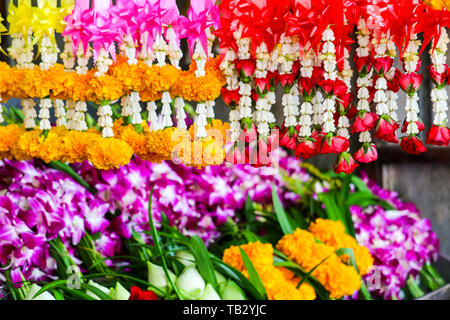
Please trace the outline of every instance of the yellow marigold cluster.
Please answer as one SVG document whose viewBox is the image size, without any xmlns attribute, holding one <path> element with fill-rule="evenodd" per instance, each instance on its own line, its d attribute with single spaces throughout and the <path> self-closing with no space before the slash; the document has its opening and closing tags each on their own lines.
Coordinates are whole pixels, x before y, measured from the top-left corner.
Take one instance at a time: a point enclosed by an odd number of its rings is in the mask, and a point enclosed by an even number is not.
<svg viewBox="0 0 450 320">
<path fill-rule="evenodd" d="M 221 89 L 226 82 L 221 73 L 218 67 L 218 58 L 209 59 L 205 67 L 206 75 L 203 77 L 198 77 L 194 74 L 197 69 L 196 62 L 191 63 L 189 71 L 183 72 L 180 76 L 179 80 L 174 83 L 170 90 L 171 96 L 178 96 L 190 101 L 208 101 L 215 100 L 220 94 Z"/>
<path fill-rule="evenodd" d="M 288 270 L 284 268 L 278 268 L 273 265 L 273 248 L 271 244 L 263 244 L 259 242 L 255 242 L 240 246 L 246 253 L 252 262 L 261 279 L 270 300 L 313 300 L 317 297 L 314 290 L 309 284 L 304 283 L 297 289 L 300 279 Z M 250 277 L 244 263 L 238 246 L 232 246 L 224 251 L 223 261 L 240 271 L 247 277 Z"/>
<path fill-rule="evenodd" d="M 126 57 L 118 56 L 117 60 L 109 69 L 106 75 L 98 77 L 94 77 L 95 69 L 89 71 L 84 75 L 73 72 L 66 72 L 63 65 L 57 64 L 45 71 L 36 66 L 32 69 L 18 69 L 14 67 L 10 67 L 5 63 L 0 63 L 0 90 L 3 100 L 11 98 L 42 98 L 47 97 L 65 100 L 98 102 L 106 100 L 113 101 L 134 91 L 139 92 L 143 101 L 152 101 L 160 99 L 163 92 L 168 91 L 172 94 L 191 101 L 201 101 L 214 100 L 220 96 L 220 90 L 225 83 L 220 71 L 217 66 L 218 59 L 210 59 L 205 68 L 207 76 L 199 78 L 195 77 L 195 66 L 188 71 L 184 72 L 171 65 L 159 66 L 155 65 L 149 66 L 141 61 L 134 65 L 129 65 Z"/>
<path fill-rule="evenodd" d="M 358 269 L 361 275 L 367 275 L 373 265 L 374 260 L 367 247 L 361 246 L 357 243 L 356 239 L 345 233 L 345 227 L 341 221 L 334 221 L 326 219 L 318 219 L 310 225 L 308 230 L 319 240 L 335 249 L 344 248 L 352 248 Z M 348 262 L 349 256 L 345 255 L 341 256 L 341 258 L 344 262 Z"/>
<path fill-rule="evenodd" d="M 293 234 L 285 235 L 278 243 L 276 247 L 292 260 L 303 268 L 308 271 L 319 265 L 311 274 L 318 279 L 330 293 L 330 297 L 335 298 L 341 298 L 348 295 L 352 295 L 356 291 L 360 289 L 361 282 L 361 278 L 354 268 L 343 263 L 340 259 L 334 252 L 335 251 L 333 247 L 317 242 L 313 234 L 305 230 L 300 229 L 296 229 Z"/>
<path fill-rule="evenodd" d="M 113 129 L 116 138 L 103 138 L 100 132 L 93 128 L 85 132 L 73 131 L 63 127 L 55 127 L 45 132 L 37 128 L 27 131 L 22 126 L 14 125 L 0 126 L 0 159 L 6 159 L 27 160 L 33 158 L 41 159 L 46 162 L 59 161 L 74 163 L 79 163 L 87 160 L 100 169 L 111 169 L 127 164 L 134 154 L 144 160 L 155 162 L 159 162 L 167 160 L 179 160 L 187 165 L 201 166 L 222 164 L 225 158 L 224 147 L 226 130 L 230 127 L 227 123 L 223 123 L 219 120 L 214 120 L 207 127 L 208 138 L 202 139 L 194 139 L 195 130 L 193 126 L 188 130 L 180 130 L 176 128 L 167 128 L 156 131 L 150 131 L 147 122 L 143 121 L 140 126 L 124 125 L 122 119 L 114 121 Z"/>
</svg>

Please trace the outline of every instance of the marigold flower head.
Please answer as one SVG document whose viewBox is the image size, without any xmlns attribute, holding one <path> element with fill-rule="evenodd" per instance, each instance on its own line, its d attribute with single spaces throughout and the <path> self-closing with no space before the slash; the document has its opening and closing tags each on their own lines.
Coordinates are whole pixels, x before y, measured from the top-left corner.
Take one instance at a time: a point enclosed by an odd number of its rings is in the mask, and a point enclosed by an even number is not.
<svg viewBox="0 0 450 320">
<path fill-rule="evenodd" d="M 344 264 L 334 252 L 334 248 L 330 246 L 321 243 L 317 243 L 313 234 L 305 230 L 296 229 L 293 234 L 285 235 L 278 243 L 276 247 L 296 263 L 306 270 L 310 270 L 319 265 L 312 273 L 324 286 L 330 293 L 331 298 L 340 298 L 352 294 L 360 288 L 361 282 L 360 276 L 353 267 Z"/>
<path fill-rule="evenodd" d="M 87 160 L 87 148 L 101 137 L 99 133 L 95 131 L 90 130 L 86 132 L 74 131 L 68 131 L 66 135 L 63 137 L 64 151 L 63 160 L 67 162 L 74 163 L 80 163 Z"/>
<path fill-rule="evenodd" d="M 271 244 L 263 244 L 259 242 L 251 243 L 240 246 L 232 246 L 224 251 L 223 261 L 240 271 L 248 278 L 249 275 L 242 258 L 239 248 L 245 251 L 258 273 L 265 288 L 267 295 L 270 300 L 313 300 L 317 297 L 314 290 L 309 284 L 304 283 L 297 290 L 297 285 L 301 279 L 295 277 L 295 274 L 288 274 L 289 270 L 278 268 L 273 266 L 273 248 Z M 297 278 L 299 281 L 295 282 Z"/>
<path fill-rule="evenodd" d="M 39 158 L 48 163 L 61 160 L 64 154 L 63 139 L 68 130 L 64 127 L 54 127 L 49 130 L 47 136 L 41 135 L 39 138 Z"/>
<path fill-rule="evenodd" d="M 119 139 L 115 138 L 105 138 L 101 137 L 97 139 L 91 144 L 87 146 L 87 157 L 90 162 L 98 169 L 107 170 L 120 167 L 125 165 L 129 163 L 133 154 L 133 149 L 125 142 Z"/>
<path fill-rule="evenodd" d="M 98 101 L 96 102 L 105 101 L 114 101 L 120 99 L 124 94 L 124 89 L 121 80 L 113 76 L 107 74 L 99 77 L 92 77 L 90 80 L 86 95 L 90 101 Z"/>
<path fill-rule="evenodd" d="M 27 158 L 38 158 L 40 154 L 40 140 L 42 132 L 38 127 L 36 129 L 24 132 L 21 136 L 17 144 L 19 148 L 15 150 L 15 158 L 18 160 L 22 160 L 26 158 L 21 159 L 25 154 Z"/>
<path fill-rule="evenodd" d="M 368 274 L 374 262 L 374 260 L 370 253 L 369 249 L 358 244 L 355 238 L 352 237 L 345 232 L 345 227 L 341 221 L 334 221 L 319 218 L 309 226 L 309 231 L 319 240 L 335 249 L 344 248 L 352 248 L 358 269 L 361 275 L 365 275 Z M 347 262 L 349 258 L 346 254 L 340 257 L 345 262 Z"/>
<path fill-rule="evenodd" d="M 16 124 L 9 124 L 11 125 L 4 126 L 0 126 L 0 152 L 5 153 L 9 153 L 14 145 L 17 144 L 21 136 L 24 131 L 21 127 Z"/>
</svg>

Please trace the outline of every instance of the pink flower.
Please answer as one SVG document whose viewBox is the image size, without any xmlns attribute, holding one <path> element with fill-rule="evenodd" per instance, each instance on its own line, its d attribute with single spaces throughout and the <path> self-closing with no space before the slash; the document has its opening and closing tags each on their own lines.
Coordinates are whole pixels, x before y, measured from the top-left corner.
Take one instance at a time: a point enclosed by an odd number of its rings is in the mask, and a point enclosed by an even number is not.
<svg viewBox="0 0 450 320">
<path fill-rule="evenodd" d="M 418 155 L 419 154 L 426 152 L 426 149 L 421 140 L 416 136 L 412 136 L 410 137 L 406 137 L 402 138 L 401 142 L 401 146 L 403 150 L 409 153 Z"/>
<path fill-rule="evenodd" d="M 354 159 L 359 162 L 362 163 L 369 163 L 377 160 L 378 159 L 378 155 L 376 147 L 374 144 L 366 143 L 354 154 Z"/>
<path fill-rule="evenodd" d="M 450 141 L 450 132 L 449 128 L 443 126 L 439 126 L 433 125 L 430 129 L 427 135 L 427 139 L 425 143 L 439 146 L 448 146 Z"/>
<path fill-rule="evenodd" d="M 402 89 L 403 90 L 409 94 L 411 94 L 417 91 L 422 83 L 423 77 L 421 74 L 413 73 L 406 73 L 401 76 L 399 80 L 399 84 Z"/>
<path fill-rule="evenodd" d="M 368 112 L 363 112 L 356 116 L 355 120 L 351 128 L 352 132 L 353 133 L 357 133 L 362 132 L 369 131 L 374 128 L 375 125 L 377 120 L 378 120 L 379 116 L 374 113 Z"/>
<path fill-rule="evenodd" d="M 347 152 L 342 152 L 339 156 L 336 164 L 334 168 L 335 172 L 338 173 L 344 173 L 349 174 L 353 173 L 355 169 L 359 166 L 354 160 L 352 156 Z"/>
</svg>

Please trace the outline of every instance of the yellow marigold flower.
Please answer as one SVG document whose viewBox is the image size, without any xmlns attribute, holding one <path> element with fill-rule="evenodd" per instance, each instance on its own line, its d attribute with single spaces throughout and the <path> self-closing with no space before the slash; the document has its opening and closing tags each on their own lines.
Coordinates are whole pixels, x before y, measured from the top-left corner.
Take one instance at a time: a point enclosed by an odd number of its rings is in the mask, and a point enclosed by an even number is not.
<svg viewBox="0 0 450 320">
<path fill-rule="evenodd" d="M 39 143 L 40 147 L 39 154 L 39 158 L 48 163 L 54 161 L 60 161 L 64 154 L 63 139 L 68 130 L 64 127 L 54 127 L 48 131 L 47 137 L 41 135 L 39 138 Z"/>
<path fill-rule="evenodd" d="M 314 300 L 316 296 L 314 290 L 310 285 L 305 283 L 298 289 L 296 287 L 299 282 L 294 284 L 293 279 L 286 277 L 286 271 L 273 266 L 273 248 L 271 244 L 263 244 L 259 242 L 251 243 L 240 246 L 246 253 L 254 266 L 259 275 L 267 293 L 268 299 L 273 300 Z M 224 251 L 223 261 L 240 271 L 247 277 L 249 277 L 238 246 L 232 246 Z"/>
<path fill-rule="evenodd" d="M 12 124 L 10 125 L 4 126 L 0 126 L 0 152 L 5 153 L 9 153 L 11 150 L 13 146 L 17 144 L 21 136 L 24 131 L 21 127 L 16 124 Z"/>
<path fill-rule="evenodd" d="M 90 101 L 112 101 L 120 99 L 124 94 L 124 90 L 122 82 L 117 78 L 108 74 L 103 76 L 97 77 L 93 76 L 90 80 L 86 95 Z"/>
<path fill-rule="evenodd" d="M 156 159 L 160 158 L 162 160 L 172 160 L 172 153 L 177 145 L 181 142 L 180 130 L 176 128 L 167 128 L 165 129 L 156 131 L 152 131 L 147 133 L 147 142 L 148 154 Z"/>
<path fill-rule="evenodd" d="M 353 249 L 353 251 L 357 266 L 361 274 L 364 275 L 368 273 L 373 265 L 374 260 L 369 251 L 368 248 L 359 245 L 356 240 L 345 232 L 345 227 L 342 222 L 322 219 L 318 219 L 309 226 L 309 231 L 314 234 L 315 237 L 322 242 L 336 249 L 343 248 L 348 248 Z M 346 262 L 348 261 L 349 257 L 345 255 L 340 257 Z"/>
<path fill-rule="evenodd" d="M 352 294 L 360 288 L 361 282 L 361 278 L 353 267 L 344 264 L 334 252 L 335 250 L 330 246 L 316 242 L 313 234 L 304 230 L 296 229 L 293 234 L 286 235 L 276 244 L 278 249 L 303 268 L 308 271 L 320 264 L 312 273 L 324 286 L 330 293 L 331 298 L 341 298 L 344 296 Z"/>
<path fill-rule="evenodd" d="M 36 127 L 36 129 L 24 132 L 20 138 L 18 142 L 18 149 L 15 150 L 14 155 L 17 160 L 22 160 L 28 158 L 38 158 L 40 155 L 40 146 L 42 130 Z M 26 157 L 23 156 L 26 155 Z"/>
<path fill-rule="evenodd" d="M 134 151 L 134 153 L 141 157 L 147 155 L 149 151 L 147 145 L 147 136 L 143 134 L 139 133 L 135 130 L 134 126 L 129 125 L 127 126 L 122 126 L 119 130 L 117 137 L 122 140 L 126 142 Z"/>
<path fill-rule="evenodd" d="M 70 131 L 63 137 L 64 151 L 63 159 L 65 162 L 76 163 L 80 163 L 87 160 L 87 148 L 101 137 L 99 133 L 91 130 L 86 132 L 74 131 Z"/>
<path fill-rule="evenodd" d="M 133 154 L 133 149 L 125 142 L 119 139 L 115 138 L 105 138 L 101 137 L 95 141 L 91 144 L 87 146 L 87 157 L 90 162 L 98 169 L 106 170 L 120 167 L 125 165 L 129 163 Z"/>
</svg>

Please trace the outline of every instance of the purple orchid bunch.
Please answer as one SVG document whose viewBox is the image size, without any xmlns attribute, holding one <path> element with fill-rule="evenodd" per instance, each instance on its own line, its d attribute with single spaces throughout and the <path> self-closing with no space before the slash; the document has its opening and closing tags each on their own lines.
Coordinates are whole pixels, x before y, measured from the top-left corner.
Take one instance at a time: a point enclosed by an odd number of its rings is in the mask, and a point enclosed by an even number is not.
<svg viewBox="0 0 450 320">
<path fill-rule="evenodd" d="M 104 257 L 111 257 L 120 253 L 123 238 L 130 238 L 133 231 L 140 232 L 149 230 L 148 215 L 148 199 L 153 189 L 152 210 L 156 224 L 160 219 L 160 213 L 164 212 L 172 224 L 186 235 L 199 235 L 208 245 L 219 236 L 218 228 L 230 218 L 235 218 L 235 212 L 243 208 L 247 195 L 254 201 L 263 204 L 271 204 L 272 183 L 276 185 L 282 200 L 287 205 L 291 205 L 300 198 L 284 188 L 285 184 L 280 175 L 262 175 L 259 170 L 248 165 L 230 166 L 223 165 L 198 169 L 166 162 L 155 164 L 135 158 L 130 164 L 117 170 L 99 171 L 87 162 L 73 167 L 89 184 L 99 190 L 95 195 L 77 183 L 64 173 L 47 167 L 37 162 L 0 161 L 0 283 L 5 281 L 5 274 L 9 273 L 13 283 L 22 281 L 21 276 L 30 281 L 42 281 L 55 278 L 56 262 L 50 255 L 50 241 L 57 238 L 61 239 L 75 263 L 80 264 L 75 248 L 86 233 L 96 234 L 94 245 Z M 280 162 L 280 169 L 291 175 L 308 179 L 308 175 L 300 166 L 299 161 L 293 158 L 283 158 Z"/>
<path fill-rule="evenodd" d="M 364 175 L 363 179 L 373 194 L 381 199 L 386 201 L 393 206 L 395 210 L 386 210 L 379 206 L 369 206 L 364 208 L 354 205 L 350 209 L 354 223 L 358 242 L 368 248 L 375 260 L 374 267 L 371 273 L 364 278 L 369 283 L 368 288 L 371 293 L 385 299 L 398 299 L 403 297 L 401 291 L 409 277 L 416 278 L 425 264 L 437 260 L 439 253 L 439 241 L 428 219 L 421 218 L 419 210 L 411 203 L 406 203 L 401 200 L 396 192 L 383 189 Z"/>
</svg>

